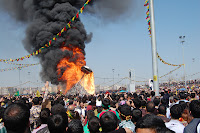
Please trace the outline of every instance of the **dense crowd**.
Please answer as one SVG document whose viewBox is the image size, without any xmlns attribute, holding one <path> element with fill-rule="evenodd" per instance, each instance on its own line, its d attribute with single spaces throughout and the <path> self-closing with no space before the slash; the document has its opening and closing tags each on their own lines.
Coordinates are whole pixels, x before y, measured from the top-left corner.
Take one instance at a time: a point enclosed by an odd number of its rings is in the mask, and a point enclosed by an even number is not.
<svg viewBox="0 0 200 133">
<path fill-rule="evenodd" d="M 25 96 L 2 96 L 0 100 L 1 104 L 0 111 L 0 133 L 77 133 L 135 133 L 175 133 L 200 133 L 200 108 L 199 93 L 194 91 L 192 92 L 184 92 L 174 93 L 169 90 L 164 90 L 159 96 L 155 96 L 155 91 L 148 92 L 142 91 L 139 93 L 110 93 L 108 92 L 100 94 L 90 95 L 67 95 L 67 96 L 59 94 L 54 95 L 48 94 L 48 91 L 39 97 L 27 95 Z M 48 90 L 48 85 L 46 85 L 46 90 Z"/>
</svg>

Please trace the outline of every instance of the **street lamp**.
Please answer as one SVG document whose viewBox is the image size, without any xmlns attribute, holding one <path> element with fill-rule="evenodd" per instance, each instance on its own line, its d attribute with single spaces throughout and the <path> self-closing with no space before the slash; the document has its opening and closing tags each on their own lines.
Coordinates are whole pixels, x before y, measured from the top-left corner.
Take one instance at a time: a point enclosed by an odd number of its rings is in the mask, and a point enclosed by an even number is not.
<svg viewBox="0 0 200 133">
<path fill-rule="evenodd" d="M 113 91 L 114 89 L 114 73 L 115 69 L 112 69 L 113 73 Z"/>
<path fill-rule="evenodd" d="M 185 86 L 186 91 L 187 89 L 186 76 L 185 64 L 184 59 L 184 48 L 185 36 L 179 36 L 180 42 L 182 45 L 182 52 L 183 58 L 184 72 L 184 76 Z"/>
<path fill-rule="evenodd" d="M 29 78 L 29 89 L 30 87 L 30 72 L 28 72 Z"/>
</svg>

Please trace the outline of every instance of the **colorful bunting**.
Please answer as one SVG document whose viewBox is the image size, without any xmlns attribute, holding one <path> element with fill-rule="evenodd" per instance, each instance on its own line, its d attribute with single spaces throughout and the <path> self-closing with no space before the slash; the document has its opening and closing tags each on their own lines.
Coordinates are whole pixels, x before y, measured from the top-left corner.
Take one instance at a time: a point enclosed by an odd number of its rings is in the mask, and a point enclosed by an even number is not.
<svg viewBox="0 0 200 133">
<path fill-rule="evenodd" d="M 144 6 L 148 7 L 147 8 L 147 10 L 146 15 L 147 15 L 146 19 L 148 23 L 148 29 L 150 37 L 151 37 L 151 23 L 149 22 L 151 22 L 150 18 L 149 7 L 149 0 L 146 0 Z"/>
<path fill-rule="evenodd" d="M 166 76 L 179 69 L 179 67 L 180 69 L 182 65 L 180 65 L 180 66 L 166 74 L 158 78 L 162 78 Z"/>
<path fill-rule="evenodd" d="M 14 70 L 20 70 L 20 69 L 28 67 L 33 66 L 39 65 L 39 63 L 35 64 L 29 64 L 17 67 L 10 68 L 4 69 L 0 69 L 0 72 L 2 72 Z"/>
<path fill-rule="evenodd" d="M 177 65 L 168 63 L 163 60 L 159 55 L 157 52 L 157 56 L 162 63 L 172 66 L 183 66 L 184 64 Z"/>
<path fill-rule="evenodd" d="M 63 31 L 67 31 L 67 29 L 71 28 L 71 22 L 76 21 L 74 20 L 79 18 L 79 13 L 80 15 L 83 11 L 85 6 L 88 5 L 91 0 L 87 0 L 87 1 L 83 6 L 77 13 L 70 21 L 66 26 L 66 27 L 63 28 L 55 37 L 42 47 L 38 50 L 34 52 L 33 53 L 26 56 L 14 59 L 0 59 L 0 62 L 11 62 L 18 61 L 22 60 L 21 61 L 25 59 L 30 58 L 32 56 L 34 56 L 40 54 L 42 51 L 42 49 L 50 47 L 53 41 L 56 41 L 57 37 L 63 35 L 61 34 L 65 32 Z"/>
</svg>

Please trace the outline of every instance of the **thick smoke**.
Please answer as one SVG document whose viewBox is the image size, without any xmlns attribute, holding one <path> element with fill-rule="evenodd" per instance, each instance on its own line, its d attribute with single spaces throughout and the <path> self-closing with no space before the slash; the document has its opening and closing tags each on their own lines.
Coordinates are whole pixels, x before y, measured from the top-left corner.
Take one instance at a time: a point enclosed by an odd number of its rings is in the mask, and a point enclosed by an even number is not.
<svg viewBox="0 0 200 133">
<path fill-rule="evenodd" d="M 26 36 L 23 41 L 24 47 L 30 54 L 43 46 L 57 34 L 70 20 L 77 12 L 80 7 L 87 1 L 85 0 L 0 0 L 0 7 L 6 11 L 14 18 L 19 21 L 21 21 L 28 24 L 26 32 Z M 71 25 L 72 28 L 68 30 L 60 37 L 53 43 L 51 47 L 43 50 L 42 53 L 37 56 L 40 60 L 42 66 L 42 70 L 40 74 L 43 81 L 49 80 L 54 84 L 59 84 L 58 80 L 59 76 L 57 73 L 57 65 L 60 60 L 65 57 L 70 58 L 70 61 L 75 61 L 77 60 L 72 58 L 74 52 L 66 50 L 64 51 L 60 50 L 60 47 L 66 46 L 67 47 L 79 47 L 85 56 L 85 43 L 91 42 L 92 34 L 87 35 L 85 28 L 80 19 L 76 19 Z M 120 15 L 128 13 L 134 2 L 134 0 L 124 0 L 126 1 L 118 0 L 92 0 L 90 4 L 86 9 L 89 13 L 94 15 L 98 15 L 102 18 L 108 19 L 117 19 Z"/>
</svg>

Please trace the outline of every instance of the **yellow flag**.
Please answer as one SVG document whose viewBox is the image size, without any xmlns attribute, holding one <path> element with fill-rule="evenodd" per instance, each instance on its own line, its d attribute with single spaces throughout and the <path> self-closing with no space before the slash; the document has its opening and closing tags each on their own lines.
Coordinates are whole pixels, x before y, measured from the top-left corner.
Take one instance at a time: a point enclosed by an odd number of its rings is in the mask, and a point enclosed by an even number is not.
<svg viewBox="0 0 200 133">
<path fill-rule="evenodd" d="M 39 90 L 37 90 L 36 95 L 36 97 L 40 97 L 41 96 Z"/>
</svg>

